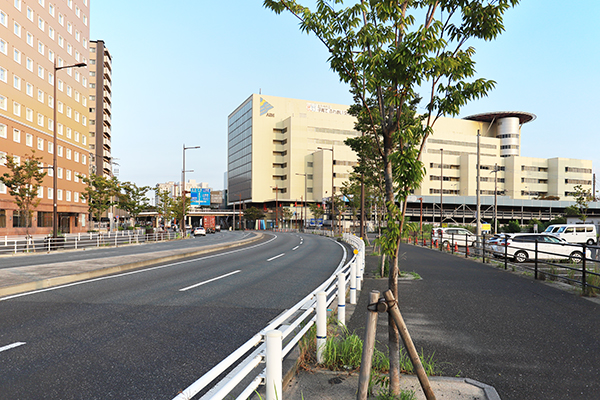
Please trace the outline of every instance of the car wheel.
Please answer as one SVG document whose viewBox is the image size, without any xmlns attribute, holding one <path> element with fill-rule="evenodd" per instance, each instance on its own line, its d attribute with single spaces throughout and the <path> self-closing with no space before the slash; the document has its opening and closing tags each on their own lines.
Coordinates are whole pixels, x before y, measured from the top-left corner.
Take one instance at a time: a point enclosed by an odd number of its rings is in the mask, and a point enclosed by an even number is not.
<svg viewBox="0 0 600 400">
<path fill-rule="evenodd" d="M 521 263 L 522 263 L 528 260 L 528 254 L 524 251 L 518 251 L 514 256 L 516 262 Z"/>
<path fill-rule="evenodd" d="M 569 261 L 572 263 L 577 264 L 581 263 L 583 258 L 583 254 L 579 251 L 574 251 L 570 254 Z"/>
<path fill-rule="evenodd" d="M 594 245 L 595 243 L 595 241 L 594 240 L 590 238 L 590 239 L 587 240 L 586 244 L 589 245 Z"/>
</svg>

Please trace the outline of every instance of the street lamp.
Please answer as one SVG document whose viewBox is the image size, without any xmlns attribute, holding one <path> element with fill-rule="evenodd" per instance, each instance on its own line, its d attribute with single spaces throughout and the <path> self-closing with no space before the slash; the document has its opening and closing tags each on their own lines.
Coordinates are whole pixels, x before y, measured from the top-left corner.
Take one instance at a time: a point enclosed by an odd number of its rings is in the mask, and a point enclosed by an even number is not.
<svg viewBox="0 0 600 400">
<path fill-rule="evenodd" d="M 275 189 L 276 197 L 275 217 L 275 228 L 277 229 L 279 228 L 278 221 L 278 186 L 276 185 L 275 187 L 271 186 L 272 190 L 273 188 Z"/>
<path fill-rule="evenodd" d="M 304 176 L 305 178 L 305 186 L 304 190 L 305 194 L 304 195 L 303 214 L 303 219 L 302 230 L 304 233 L 306 222 L 306 212 L 307 192 L 307 175 L 306 173 L 302 174 L 300 173 L 296 173 L 296 175 Z"/>
<path fill-rule="evenodd" d="M 186 216 L 185 209 L 186 211 L 185 202 L 186 197 L 185 182 L 185 151 L 189 149 L 198 149 L 201 147 L 199 146 L 186 147 L 183 143 L 183 157 L 182 180 L 182 219 L 181 228 L 182 236 L 185 236 L 186 224 Z M 189 170 L 191 171 L 186 172 L 193 172 L 193 170 Z"/>
<path fill-rule="evenodd" d="M 335 218 L 334 217 L 335 213 L 334 202 L 334 196 L 335 192 L 334 185 L 334 176 L 335 178 L 334 167 L 335 163 L 334 156 L 334 149 L 332 145 L 332 148 L 327 148 L 317 147 L 318 149 L 323 150 L 331 151 L 332 153 L 332 186 L 331 207 L 331 218 L 332 230 L 332 234 L 335 234 L 334 222 Z"/>
<path fill-rule="evenodd" d="M 53 164 L 52 168 L 53 172 L 53 232 L 52 236 L 55 241 L 58 237 L 58 230 L 57 191 L 58 182 L 57 181 L 57 108 L 57 71 L 63 69 L 72 68 L 86 67 L 87 63 L 80 63 L 72 65 L 62 66 L 57 66 L 57 59 L 55 58 L 54 62 L 53 99 L 53 119 L 54 117 L 53 126 Z"/>
</svg>

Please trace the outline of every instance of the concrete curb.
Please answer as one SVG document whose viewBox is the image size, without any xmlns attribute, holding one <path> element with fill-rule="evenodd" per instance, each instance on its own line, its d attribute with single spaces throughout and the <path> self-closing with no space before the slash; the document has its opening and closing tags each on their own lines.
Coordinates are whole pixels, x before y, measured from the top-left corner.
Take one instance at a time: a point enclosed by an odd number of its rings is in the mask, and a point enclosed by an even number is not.
<svg viewBox="0 0 600 400">
<path fill-rule="evenodd" d="M 153 253 L 141 254 L 106 258 L 106 260 L 114 259 L 117 263 L 123 259 L 135 257 L 149 257 L 143 260 L 134 262 L 127 262 L 102 268 L 71 274 L 58 276 L 0 288 L 0 297 L 8 296 L 35 290 L 44 289 L 76 282 L 128 271 L 139 268 L 164 262 L 172 261 L 184 258 L 191 257 L 219 250 L 238 247 L 258 241 L 263 237 L 263 233 L 254 233 L 254 237 L 241 240 L 237 242 L 224 244 L 217 244 L 204 247 L 200 250 L 188 251 L 185 248 L 182 253 L 172 254 L 156 258 L 151 258 Z M 71 261 L 68 263 L 74 263 L 79 264 L 86 261 Z"/>
</svg>

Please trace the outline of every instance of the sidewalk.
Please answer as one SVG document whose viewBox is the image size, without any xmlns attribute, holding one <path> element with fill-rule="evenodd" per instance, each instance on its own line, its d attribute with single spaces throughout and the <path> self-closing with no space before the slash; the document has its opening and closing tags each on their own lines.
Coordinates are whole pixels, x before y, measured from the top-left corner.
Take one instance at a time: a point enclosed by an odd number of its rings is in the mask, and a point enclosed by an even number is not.
<svg viewBox="0 0 600 400">
<path fill-rule="evenodd" d="M 311 371 L 301 370 L 291 378 L 290 382 L 284 382 L 284 400 L 348 400 L 356 398 L 358 387 L 358 371 L 331 371 L 314 367 Z M 466 378 L 460 378 L 435 376 L 429 377 L 431 386 L 437 400 L 501 400 L 494 387 Z M 367 317 L 367 308 L 369 293 L 373 290 L 378 290 L 381 294 L 388 289 L 387 278 L 379 279 L 373 276 L 372 271 L 376 271 L 380 257 L 367 255 L 364 279 L 356 307 L 347 303 L 347 326 L 350 332 L 355 332 L 360 338 L 364 340 Z M 400 384 L 402 390 L 412 390 L 417 400 L 426 399 L 416 375 L 402 375 Z M 388 342 L 387 314 L 379 314 L 376 341 L 384 345 Z M 368 255 L 372 249 L 367 248 Z"/>
</svg>

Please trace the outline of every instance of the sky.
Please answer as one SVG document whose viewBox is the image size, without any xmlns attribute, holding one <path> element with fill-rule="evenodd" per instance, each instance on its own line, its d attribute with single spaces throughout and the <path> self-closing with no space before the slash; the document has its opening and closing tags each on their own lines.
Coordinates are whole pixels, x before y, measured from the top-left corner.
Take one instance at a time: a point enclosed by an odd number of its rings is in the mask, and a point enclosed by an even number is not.
<svg viewBox="0 0 600 400">
<path fill-rule="evenodd" d="M 186 152 L 186 179 L 206 182 L 215 190 L 223 189 L 227 162 L 227 116 L 253 93 L 349 105 L 353 102 L 348 89 L 330 69 L 327 62 L 328 54 L 321 42 L 299 30 L 298 21 L 287 13 L 278 15 L 264 8 L 262 0 L 231 0 L 227 2 L 203 0 L 181 0 L 174 2 L 151 0 L 91 0 L 90 25 L 90 40 L 103 40 L 112 55 L 112 156 L 118 159 L 119 180 L 153 187 L 158 183 L 181 180 L 183 146 L 202 146 Z M 470 103 L 463 108 L 459 117 L 494 111 L 523 111 L 535 114 L 538 118 L 522 127 L 521 156 L 544 158 L 560 157 L 593 160 L 594 172 L 600 171 L 600 146 L 599 123 L 594 119 L 598 106 L 600 52 L 596 44 L 600 36 L 596 28 L 600 5 L 597 0 L 579 0 L 567 3 L 556 0 L 522 0 L 520 5 L 506 13 L 504 19 L 506 31 L 493 42 L 470 42 L 476 49 L 477 77 L 496 80 L 496 88 L 485 98 Z"/>
</svg>

